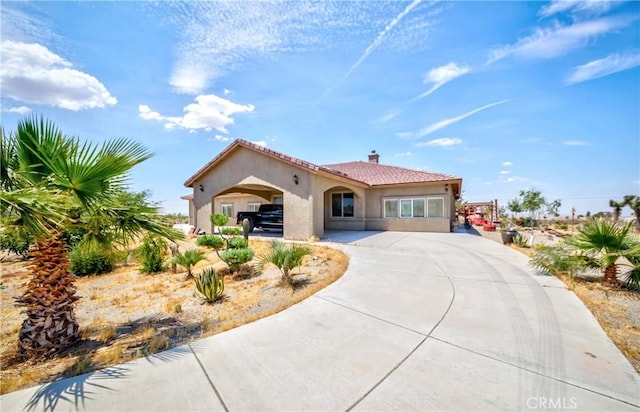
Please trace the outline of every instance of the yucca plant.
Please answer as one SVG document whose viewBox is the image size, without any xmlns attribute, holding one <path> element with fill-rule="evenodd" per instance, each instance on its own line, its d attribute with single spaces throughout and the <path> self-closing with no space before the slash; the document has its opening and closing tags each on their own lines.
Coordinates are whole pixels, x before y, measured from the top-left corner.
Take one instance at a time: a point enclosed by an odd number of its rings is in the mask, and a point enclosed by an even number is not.
<svg viewBox="0 0 640 412">
<path fill-rule="evenodd" d="M 517 246 L 522 248 L 526 248 L 530 246 L 528 245 L 529 239 L 521 234 L 517 234 L 517 235 L 513 237 L 513 244 Z"/>
<path fill-rule="evenodd" d="M 223 278 L 219 276 L 213 268 L 205 268 L 201 274 L 195 277 L 195 291 L 196 295 L 210 303 L 217 301 L 223 296 L 224 290 L 224 282 Z"/>
<path fill-rule="evenodd" d="M 271 264 L 277 267 L 282 272 L 282 282 L 286 285 L 292 287 L 293 285 L 293 280 L 291 272 L 293 269 L 301 265 L 304 257 L 311 254 L 311 249 L 295 244 L 289 245 L 279 241 L 273 241 L 271 244 L 271 250 L 259 258 L 258 268 L 262 270 L 266 265 Z"/>
<path fill-rule="evenodd" d="M 640 241 L 630 233 L 632 226 L 632 222 L 622 225 L 602 219 L 590 220 L 577 230 L 580 232 L 576 235 L 567 239 L 567 244 L 576 249 L 584 257 L 587 264 L 600 268 L 604 273 L 604 282 L 615 286 L 619 286 L 617 261 L 622 257 L 634 259 L 640 251 Z"/>
<path fill-rule="evenodd" d="M 173 259 L 173 262 L 187 269 L 187 278 L 193 278 L 192 270 L 195 265 L 199 262 L 205 259 L 205 253 L 197 249 L 192 249 L 186 251 L 182 253 L 178 253 Z"/>
<path fill-rule="evenodd" d="M 567 275 L 573 281 L 574 277 L 585 268 L 586 263 L 583 257 L 568 249 L 564 246 L 541 246 L 535 251 L 529 263 L 533 267 L 541 272 L 552 275 Z"/>
</svg>

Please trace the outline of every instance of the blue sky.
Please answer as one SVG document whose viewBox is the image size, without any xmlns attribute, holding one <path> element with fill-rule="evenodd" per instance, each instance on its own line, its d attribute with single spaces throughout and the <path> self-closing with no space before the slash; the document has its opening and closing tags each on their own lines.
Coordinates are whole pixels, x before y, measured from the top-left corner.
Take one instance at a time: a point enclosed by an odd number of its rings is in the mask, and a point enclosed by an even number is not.
<svg viewBox="0 0 640 412">
<path fill-rule="evenodd" d="M 2 126 L 12 131 L 21 116 L 37 112 L 54 121 L 67 134 L 94 141 L 126 136 L 141 142 L 157 155 L 134 170 L 131 183 L 134 190 L 149 189 L 167 212 L 187 212 L 187 204 L 179 197 L 190 192 L 182 183 L 235 138 L 243 138 L 316 164 L 364 160 L 375 148 L 382 163 L 462 176 L 465 200 L 474 201 L 497 199 L 503 205 L 521 190 L 536 187 L 549 199 L 562 199 L 561 213 L 609 210 L 608 199 L 621 200 L 625 194 L 640 194 L 640 3 L 607 1 L 497 2 L 436 2 L 410 1 L 318 2 L 1 2 L 2 64 L 0 70 Z"/>
</svg>

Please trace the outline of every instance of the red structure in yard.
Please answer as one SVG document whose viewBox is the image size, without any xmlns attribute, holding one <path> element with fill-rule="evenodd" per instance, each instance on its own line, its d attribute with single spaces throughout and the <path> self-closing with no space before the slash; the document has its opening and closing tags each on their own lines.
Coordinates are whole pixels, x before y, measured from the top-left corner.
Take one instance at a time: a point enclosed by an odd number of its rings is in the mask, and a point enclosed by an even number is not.
<svg viewBox="0 0 640 412">
<path fill-rule="evenodd" d="M 464 214 L 465 222 L 477 226 L 482 226 L 485 231 L 496 231 L 496 225 L 499 224 L 498 207 L 498 202 L 496 198 L 494 201 L 484 202 L 464 202 L 462 213 Z"/>
</svg>

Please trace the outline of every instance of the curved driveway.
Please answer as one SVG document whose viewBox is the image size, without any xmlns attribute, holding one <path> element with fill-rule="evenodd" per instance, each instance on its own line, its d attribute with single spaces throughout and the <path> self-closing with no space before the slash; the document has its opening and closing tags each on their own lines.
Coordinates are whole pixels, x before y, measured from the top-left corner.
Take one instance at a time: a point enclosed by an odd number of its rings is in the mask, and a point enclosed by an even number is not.
<svg viewBox="0 0 640 412">
<path fill-rule="evenodd" d="M 606 335 L 584 305 L 556 278 L 537 275 L 527 264 L 527 257 L 492 241 L 473 235 L 387 232 L 328 233 L 332 241 L 346 242 L 341 247 L 352 257 L 348 272 L 337 282 L 308 299 L 280 313 L 224 333 L 135 362 L 0 397 L 1 411 L 28 409 L 39 410 L 230 410 L 235 411 L 282 410 L 535 410 L 558 409 L 583 410 L 639 410 L 640 400 L 640 377 Z"/>
</svg>

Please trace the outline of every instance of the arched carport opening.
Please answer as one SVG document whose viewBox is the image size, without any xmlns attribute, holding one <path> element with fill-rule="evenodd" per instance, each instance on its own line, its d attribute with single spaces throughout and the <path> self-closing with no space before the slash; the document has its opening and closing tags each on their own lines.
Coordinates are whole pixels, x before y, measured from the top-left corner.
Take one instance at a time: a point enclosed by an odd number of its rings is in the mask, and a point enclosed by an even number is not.
<svg viewBox="0 0 640 412">
<path fill-rule="evenodd" d="M 283 203 L 285 194 L 277 188 L 265 185 L 255 184 L 238 184 L 223 190 L 213 196 L 211 202 L 212 214 L 216 214 L 221 213 L 229 216 L 229 225 L 236 225 L 236 216 L 238 212 L 257 212 L 261 204 Z M 271 229 L 265 229 L 257 228 L 256 233 L 264 233 L 265 231 L 277 233 L 281 236 L 282 232 Z"/>
</svg>

